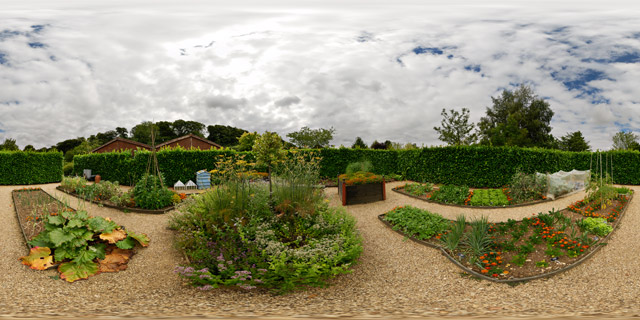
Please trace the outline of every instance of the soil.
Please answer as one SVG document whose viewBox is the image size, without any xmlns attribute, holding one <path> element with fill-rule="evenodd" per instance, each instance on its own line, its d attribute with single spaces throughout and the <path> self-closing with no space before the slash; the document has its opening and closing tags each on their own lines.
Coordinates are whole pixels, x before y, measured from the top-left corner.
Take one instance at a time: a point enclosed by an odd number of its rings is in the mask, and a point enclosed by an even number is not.
<svg viewBox="0 0 640 320">
<path fill-rule="evenodd" d="M 25 236 L 28 241 L 32 239 L 44 229 L 42 220 L 47 216 L 51 214 L 55 215 L 64 210 L 76 211 L 71 208 L 50 195 L 41 189 L 25 189 L 23 190 L 14 190 L 12 194 L 17 216 Z"/>
<path fill-rule="evenodd" d="M 566 251 L 559 247 L 562 254 L 556 257 L 549 255 L 545 252 L 548 248 L 546 239 L 541 239 L 540 243 L 534 245 L 529 239 L 539 234 L 533 226 L 527 226 L 527 230 L 514 244 L 515 250 L 508 250 L 500 246 L 515 239 L 511 232 L 526 223 L 520 220 L 513 227 L 508 229 L 504 232 L 492 231 L 493 242 L 498 244 L 494 251 L 501 257 L 502 262 L 495 266 L 506 272 L 494 275 L 485 274 L 501 280 L 523 279 L 548 273 L 568 267 L 582 259 L 585 255 L 595 250 L 599 246 L 606 245 L 607 237 L 600 237 L 590 234 L 589 238 L 594 241 L 588 245 L 580 255 L 572 257 L 568 256 Z M 564 231 L 568 239 L 579 239 L 583 233 L 576 223 L 586 217 L 581 214 L 565 209 L 560 211 L 564 216 L 570 218 L 572 223 Z M 596 217 L 600 216 L 607 217 L 614 209 L 621 213 L 629 202 L 614 199 L 606 208 L 593 211 L 592 216 Z M 460 250 L 449 253 L 464 266 L 480 274 L 483 268 L 469 261 L 470 253 Z M 526 244 L 532 244 L 535 250 L 527 255 L 526 262 L 521 266 L 514 264 L 513 260 L 518 254 L 517 248 Z M 442 246 L 442 242 L 434 237 L 425 241 L 436 246 Z M 619 222 L 617 218 L 609 223 L 615 230 Z M 558 231 L 561 223 L 555 223 L 553 231 Z M 490 224 L 494 231 L 498 225 L 506 222 Z M 545 261 L 548 265 L 542 267 L 536 264 Z M 471 227 L 467 226 L 464 233 L 471 232 Z M 595 202 L 582 207 L 595 206 Z"/>
</svg>

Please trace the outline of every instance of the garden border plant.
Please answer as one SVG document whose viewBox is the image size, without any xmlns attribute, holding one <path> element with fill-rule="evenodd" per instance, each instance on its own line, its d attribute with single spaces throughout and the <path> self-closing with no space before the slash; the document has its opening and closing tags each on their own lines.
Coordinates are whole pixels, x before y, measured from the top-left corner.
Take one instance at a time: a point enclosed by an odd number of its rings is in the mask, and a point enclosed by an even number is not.
<svg viewBox="0 0 640 320">
<path fill-rule="evenodd" d="M 590 251 L 580 256 L 577 260 L 570 264 L 561 268 L 548 272 L 537 275 L 519 278 L 501 279 L 490 277 L 475 271 L 465 266 L 448 252 L 443 246 L 415 238 L 413 235 L 409 235 L 394 227 L 390 222 L 385 219 L 387 213 L 379 214 L 378 219 L 387 227 L 393 231 L 417 243 L 433 248 L 438 249 L 441 253 L 444 256 L 466 273 L 481 279 L 499 283 L 519 283 L 537 279 L 546 278 L 571 269 L 583 263 L 590 258 L 605 245 L 618 228 L 633 198 L 633 192 L 628 197 L 626 204 L 622 211 L 618 214 L 615 225 L 610 233 L 606 236 L 600 239 L 590 247 Z"/>
</svg>

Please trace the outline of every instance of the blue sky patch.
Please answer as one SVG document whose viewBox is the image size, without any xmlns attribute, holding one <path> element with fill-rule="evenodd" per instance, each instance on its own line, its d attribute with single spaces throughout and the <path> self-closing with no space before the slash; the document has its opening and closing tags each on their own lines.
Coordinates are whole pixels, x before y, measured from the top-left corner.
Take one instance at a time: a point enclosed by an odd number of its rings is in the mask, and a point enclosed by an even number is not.
<svg viewBox="0 0 640 320">
<path fill-rule="evenodd" d="M 465 70 L 472 71 L 477 73 L 481 71 L 481 69 L 480 65 L 468 65 L 464 67 Z"/>
<path fill-rule="evenodd" d="M 544 33 L 549 35 L 556 34 L 564 33 L 570 27 L 566 26 L 562 26 L 554 29 L 550 31 L 545 31 Z"/>
<path fill-rule="evenodd" d="M 11 101 L 4 101 L 0 102 L 0 104 L 9 105 L 13 104 L 15 105 L 19 105 L 20 103 L 21 102 L 17 100 L 13 100 Z"/>
<path fill-rule="evenodd" d="M 0 65 L 3 65 L 7 63 L 6 54 L 2 53 L 1 51 L 0 54 Z"/>
<path fill-rule="evenodd" d="M 46 46 L 43 43 L 39 42 L 31 42 L 27 44 L 32 48 L 43 48 Z"/>
<path fill-rule="evenodd" d="M 374 40 L 374 38 L 373 34 L 369 32 L 363 31 L 356 39 L 357 42 L 366 42 Z"/>
<path fill-rule="evenodd" d="M 1 32 L 0 33 L 0 41 L 16 36 L 20 35 L 21 33 L 18 31 L 13 31 L 6 29 Z"/>
<path fill-rule="evenodd" d="M 441 55 L 445 52 L 444 51 L 438 48 L 434 47 L 423 47 L 419 46 L 415 48 L 412 51 L 417 55 L 423 54 L 430 53 L 434 55 Z"/>
<path fill-rule="evenodd" d="M 33 30 L 33 32 L 38 33 L 44 29 L 46 27 L 43 25 L 32 25 L 31 27 Z"/>
</svg>

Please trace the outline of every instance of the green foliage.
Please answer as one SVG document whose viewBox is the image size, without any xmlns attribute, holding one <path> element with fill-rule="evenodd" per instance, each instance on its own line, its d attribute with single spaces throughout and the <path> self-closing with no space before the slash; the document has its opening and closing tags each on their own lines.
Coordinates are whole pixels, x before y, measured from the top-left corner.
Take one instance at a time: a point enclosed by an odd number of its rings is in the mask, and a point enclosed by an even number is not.
<svg viewBox="0 0 640 320">
<path fill-rule="evenodd" d="M 237 150 L 240 151 L 251 151 L 253 148 L 256 140 L 259 136 L 256 131 L 252 133 L 250 132 L 244 132 L 238 139 L 238 145 Z"/>
<path fill-rule="evenodd" d="M 44 152 L 0 151 L 0 185 L 18 185 L 39 184 L 57 182 L 61 181 L 63 174 L 62 168 L 63 166 L 63 155 L 59 152 Z"/>
<path fill-rule="evenodd" d="M 420 240 L 425 240 L 442 233 L 449 228 L 449 222 L 441 216 L 421 209 L 410 206 L 406 206 L 404 207 L 398 207 L 386 213 L 385 219 L 392 224 L 394 230 L 400 230 L 406 234 L 411 235 Z"/>
<path fill-rule="evenodd" d="M 0 151 L 20 151 L 15 139 L 7 138 L 6 138 L 4 142 L 5 143 L 0 144 Z"/>
<path fill-rule="evenodd" d="M 452 252 L 457 249 L 459 245 L 465 241 L 465 236 L 464 232 L 466 227 L 466 219 L 464 215 L 459 215 L 456 220 L 451 226 L 451 230 L 447 233 L 442 236 L 441 241 L 444 247 L 448 250 Z"/>
<path fill-rule="evenodd" d="M 584 219 L 580 223 L 582 228 L 583 228 L 589 232 L 598 236 L 603 237 L 607 235 L 612 231 L 613 231 L 613 227 L 607 223 L 607 220 L 603 218 L 597 218 L 589 217 Z"/>
<path fill-rule="evenodd" d="M 469 119 L 469 109 L 463 107 L 461 113 L 452 109 L 450 111 L 450 116 L 446 111 L 446 109 L 442 109 L 441 114 L 443 118 L 441 122 L 441 127 L 434 127 L 434 129 L 439 135 L 439 139 L 449 145 L 457 146 L 462 145 L 470 145 L 475 143 L 477 139 L 477 133 L 471 133 L 474 129 L 475 125 L 472 123 L 468 123 Z"/>
<path fill-rule="evenodd" d="M 433 190 L 433 184 L 429 183 L 406 183 L 404 187 L 404 191 L 415 196 L 422 196 Z"/>
<path fill-rule="evenodd" d="M 522 172 L 516 172 L 512 178 L 510 183 L 509 190 L 514 203 L 522 203 L 540 199 L 546 193 L 547 187 L 547 181 L 545 177 L 534 174 L 526 174 Z"/>
<path fill-rule="evenodd" d="M 233 146 L 239 144 L 239 138 L 248 131 L 242 129 L 230 126 L 218 125 L 209 125 L 207 128 L 208 134 L 207 139 L 218 144 L 222 146 L 227 147 Z M 246 149 L 251 151 L 251 148 Z"/>
<path fill-rule="evenodd" d="M 239 174 L 251 169 L 251 164 L 241 160 L 221 160 L 216 170 L 225 172 L 218 187 L 199 195 L 188 198 L 178 206 L 177 211 L 171 218 L 170 227 L 177 230 L 177 246 L 186 252 L 192 262 L 189 267 L 179 267 L 176 271 L 194 285 L 206 290 L 221 286 L 238 286 L 245 289 L 264 287 L 280 293 L 308 286 L 325 286 L 327 279 L 342 273 L 346 273 L 362 251 L 361 240 L 355 225 L 355 219 L 342 210 L 338 210 L 327 207 L 319 193 L 313 189 L 318 176 L 317 157 L 306 157 L 304 153 L 295 154 L 277 167 L 274 173 L 274 213 L 269 204 L 269 192 L 264 184 L 249 181 L 247 175 Z"/>
<path fill-rule="evenodd" d="M 471 222 L 471 231 L 467 233 L 464 243 L 470 250 L 474 257 L 479 257 L 484 254 L 488 252 L 492 243 L 491 237 L 489 233 L 489 225 L 487 217 L 482 217 Z"/>
<path fill-rule="evenodd" d="M 73 174 L 73 162 L 67 162 L 69 163 L 65 163 L 63 167 L 63 175 L 65 176 L 69 176 Z"/>
<path fill-rule="evenodd" d="M 137 183 L 133 190 L 134 199 L 137 206 L 146 209 L 160 209 L 171 205 L 173 193 L 167 188 L 162 186 L 159 177 L 154 175 L 146 174 Z M 110 199 L 111 195 L 107 198 Z"/>
<path fill-rule="evenodd" d="M 554 114 L 550 107 L 549 103 L 537 97 L 529 86 L 522 85 L 514 91 L 504 90 L 500 97 L 492 98 L 493 106 L 487 108 L 487 115 L 480 120 L 478 127 L 482 138 L 481 143 L 485 145 L 500 146 L 543 147 L 551 147 L 553 140 L 551 133 L 550 122 Z"/>
<path fill-rule="evenodd" d="M 527 256 L 527 254 L 523 254 L 519 253 L 512 258 L 511 263 L 512 263 L 519 266 L 523 266 L 526 262 Z"/>
<path fill-rule="evenodd" d="M 329 147 L 329 142 L 333 139 L 333 135 L 335 132 L 335 128 L 326 129 L 322 128 L 316 129 L 311 129 L 305 126 L 300 129 L 300 131 L 289 133 L 286 136 L 290 139 L 291 143 L 295 144 L 298 148 L 325 148 Z"/>
<path fill-rule="evenodd" d="M 89 217 L 86 211 L 63 211 L 58 215 L 51 215 L 43 220 L 45 230 L 40 233 L 28 243 L 33 246 L 46 247 L 52 250 L 56 262 L 69 261 L 62 264 L 59 269 L 62 278 L 70 282 L 87 277 L 96 273 L 92 272 L 95 259 L 104 259 L 106 243 L 99 239 L 99 234 L 107 234 L 122 228 L 114 222 L 101 217 Z M 134 239 L 143 245 L 147 244 Z M 114 243 L 118 246 L 118 242 Z"/>
<path fill-rule="evenodd" d="M 358 172 L 373 172 L 373 166 L 370 160 L 363 160 L 362 161 L 354 162 L 348 164 L 345 171 L 346 174 L 352 174 Z"/>
<path fill-rule="evenodd" d="M 457 204 L 462 205 L 465 201 L 469 194 L 469 188 L 465 186 L 443 185 L 439 189 L 434 191 L 430 200 L 438 202 L 452 204 Z"/>
<path fill-rule="evenodd" d="M 640 150 L 640 146 L 638 142 L 638 136 L 630 131 L 620 131 L 614 135 L 613 140 L 613 149 L 618 150 Z"/>
<path fill-rule="evenodd" d="M 367 146 L 362 139 L 363 138 L 357 137 L 354 143 L 351 147 L 351 148 L 356 149 L 365 149 L 369 148 Z"/>
<path fill-rule="evenodd" d="M 575 152 L 589 151 L 590 147 L 588 143 L 584 138 L 580 130 L 575 132 L 568 133 L 560 139 L 559 143 L 559 147 L 561 150 Z"/>
<path fill-rule="evenodd" d="M 469 203 L 472 206 L 505 206 L 509 204 L 507 197 L 501 189 L 476 189 Z"/>
<path fill-rule="evenodd" d="M 256 138 L 253 148 L 253 152 L 255 153 L 256 161 L 258 165 L 265 165 L 269 167 L 273 167 L 277 162 L 284 160 L 285 154 L 282 144 L 282 140 L 277 133 L 267 131 L 261 135 Z"/>
<path fill-rule="evenodd" d="M 88 181 L 82 177 L 63 177 L 61 183 L 61 187 L 65 189 L 66 191 L 71 192 L 76 192 L 82 188 L 86 186 Z"/>
</svg>

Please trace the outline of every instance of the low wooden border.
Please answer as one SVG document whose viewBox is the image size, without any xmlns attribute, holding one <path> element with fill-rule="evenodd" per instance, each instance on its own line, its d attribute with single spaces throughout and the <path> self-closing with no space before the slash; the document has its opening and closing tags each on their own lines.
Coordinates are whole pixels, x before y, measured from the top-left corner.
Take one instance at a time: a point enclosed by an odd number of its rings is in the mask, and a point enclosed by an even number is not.
<svg viewBox="0 0 640 320">
<path fill-rule="evenodd" d="M 65 190 L 59 185 L 56 189 L 67 194 L 88 202 L 96 204 L 100 204 L 106 207 L 110 208 L 117 209 L 124 212 L 124 211 L 140 213 L 151 214 L 163 214 L 176 208 L 172 205 L 163 209 L 153 210 L 146 209 L 131 207 L 123 207 L 110 204 L 103 201 L 98 201 L 88 200 L 82 197 L 76 193 Z"/>
<path fill-rule="evenodd" d="M 420 200 L 427 202 L 436 204 L 449 206 L 462 208 L 483 209 L 496 209 L 513 208 L 529 206 L 538 204 L 542 203 L 555 201 L 574 194 L 574 192 L 563 195 L 558 197 L 553 200 L 538 200 L 531 202 L 511 205 L 501 206 L 474 206 L 444 203 L 435 201 L 411 194 L 405 191 L 399 189 L 404 189 L 404 186 L 399 186 L 391 189 L 392 191 Z"/>
<path fill-rule="evenodd" d="M 629 198 L 625 207 L 619 215 L 613 230 L 605 237 L 600 239 L 596 243 L 591 246 L 592 250 L 584 255 L 573 263 L 562 268 L 550 272 L 528 277 L 507 279 L 498 279 L 486 276 L 471 269 L 461 264 L 459 261 L 449 254 L 446 249 L 441 246 L 437 245 L 409 236 L 398 230 L 394 230 L 392 225 L 384 219 L 386 213 L 378 216 L 379 220 L 387 227 L 401 235 L 417 243 L 433 248 L 438 249 L 441 253 L 444 256 L 465 272 L 481 279 L 499 283 L 513 283 L 524 282 L 549 277 L 554 275 L 571 269 L 583 263 L 601 249 L 608 241 L 618 228 L 633 198 L 633 192 L 629 197 Z"/>
</svg>

